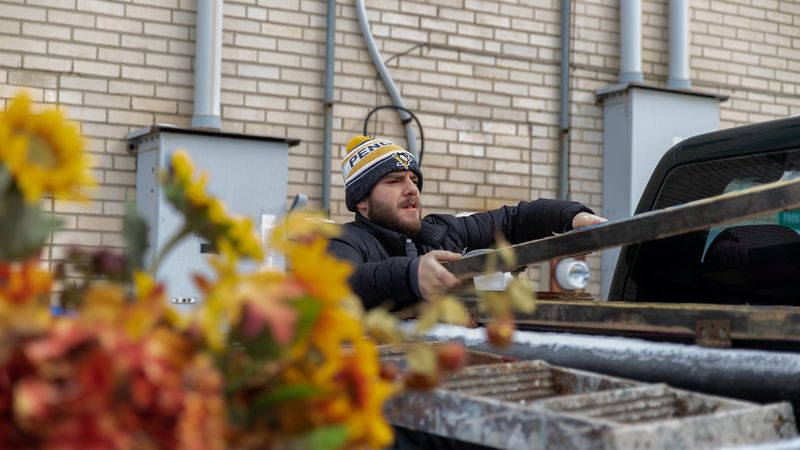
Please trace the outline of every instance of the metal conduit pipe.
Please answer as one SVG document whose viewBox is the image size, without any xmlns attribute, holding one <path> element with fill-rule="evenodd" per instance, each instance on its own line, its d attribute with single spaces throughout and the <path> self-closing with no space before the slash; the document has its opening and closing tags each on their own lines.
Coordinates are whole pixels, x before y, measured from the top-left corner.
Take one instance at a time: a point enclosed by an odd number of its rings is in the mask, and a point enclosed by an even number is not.
<svg viewBox="0 0 800 450">
<path fill-rule="evenodd" d="M 336 0 L 327 0 L 326 35 L 325 75 L 324 112 L 324 120 L 322 166 L 322 180 L 321 209 L 330 216 L 331 165 L 332 149 L 333 92 L 334 87 L 335 37 Z"/>
<path fill-rule="evenodd" d="M 369 53 L 371 59 L 394 105 L 402 108 L 406 108 L 398 89 L 391 77 L 378 50 L 371 32 L 369 23 L 365 7 L 363 0 L 355 0 L 355 6 L 361 32 Z M 417 148 L 416 139 L 411 116 L 399 109 L 398 113 L 405 128 L 407 143 L 407 150 L 419 159 L 419 152 Z"/>
<path fill-rule="evenodd" d="M 561 34 L 560 89 L 560 148 L 561 150 L 559 164 L 559 189 L 558 198 L 568 200 L 569 190 L 569 164 L 570 142 L 569 100 L 570 92 L 569 82 L 570 78 L 569 69 L 570 49 L 571 13 L 569 0 L 561 0 Z"/>
<path fill-rule="evenodd" d="M 198 0 L 196 13 L 195 48 L 195 73 L 193 114 L 191 126 L 195 128 L 213 129 L 217 130 L 221 129 L 220 107 L 221 67 L 223 0 Z"/>
<path fill-rule="evenodd" d="M 669 0 L 669 66 L 668 87 L 687 89 L 691 87 L 691 83 L 689 75 L 689 40 L 688 13 L 689 9 L 688 0 Z"/>
<path fill-rule="evenodd" d="M 637 82 L 641 83 L 643 79 L 641 64 L 641 0 L 620 0 L 620 68 L 619 83 Z"/>
<path fill-rule="evenodd" d="M 484 328 L 470 329 L 458 326 L 438 325 L 424 337 L 434 340 L 462 340 L 467 347 L 505 355 L 524 360 L 540 359 L 552 364 L 650 382 L 662 382 L 680 388 L 759 402 L 792 401 L 797 409 L 800 401 L 800 354 L 737 349 L 718 349 L 687 345 L 652 342 L 629 338 L 521 331 L 515 331 L 514 344 L 500 352 L 487 342 Z"/>
</svg>

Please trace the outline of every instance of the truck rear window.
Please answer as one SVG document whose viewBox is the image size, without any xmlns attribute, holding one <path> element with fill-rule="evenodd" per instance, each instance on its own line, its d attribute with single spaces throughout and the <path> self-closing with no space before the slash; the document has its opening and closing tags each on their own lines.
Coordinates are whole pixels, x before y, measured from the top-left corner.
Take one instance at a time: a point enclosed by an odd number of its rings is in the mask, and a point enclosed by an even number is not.
<svg viewBox="0 0 800 450">
<path fill-rule="evenodd" d="M 778 305 L 783 304 L 800 305 L 800 211 L 787 211 L 672 238 L 640 245 L 629 265 L 631 271 L 625 287 L 624 300 Z M 677 167 L 670 171 L 656 197 L 653 209 L 660 209 L 727 192 L 783 179 L 800 178 L 800 150 L 701 162 Z"/>
</svg>

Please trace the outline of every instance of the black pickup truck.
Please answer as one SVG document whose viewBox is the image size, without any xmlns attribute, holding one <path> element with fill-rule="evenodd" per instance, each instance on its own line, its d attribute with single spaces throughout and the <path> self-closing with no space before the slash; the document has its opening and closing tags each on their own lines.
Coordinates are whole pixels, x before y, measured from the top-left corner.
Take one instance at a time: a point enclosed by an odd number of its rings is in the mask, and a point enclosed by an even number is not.
<svg viewBox="0 0 800 450">
<path fill-rule="evenodd" d="M 518 316 L 516 323 L 524 336 L 525 345 L 515 345 L 508 355 L 526 359 L 541 359 L 560 365 L 653 382 L 661 382 L 688 389 L 761 402 L 791 401 L 800 412 L 800 211 L 790 210 L 680 235 L 622 247 L 607 299 L 592 302 L 580 297 L 550 299 L 540 296 L 534 313 Z M 712 132 L 686 139 L 668 150 L 653 172 L 638 205 L 636 215 L 780 180 L 800 178 L 800 116 Z M 627 338 L 646 339 L 644 345 Z M 571 336 L 587 336 L 579 342 Z"/>
<path fill-rule="evenodd" d="M 671 238 L 625 247 L 621 250 L 608 295 L 609 300 L 630 301 L 765 305 L 800 305 L 800 211 L 788 211 Z M 641 197 L 635 214 L 681 204 L 703 198 L 774 181 L 800 177 L 800 116 L 708 133 L 687 139 L 677 144 L 664 155 L 655 169 Z"/>
</svg>

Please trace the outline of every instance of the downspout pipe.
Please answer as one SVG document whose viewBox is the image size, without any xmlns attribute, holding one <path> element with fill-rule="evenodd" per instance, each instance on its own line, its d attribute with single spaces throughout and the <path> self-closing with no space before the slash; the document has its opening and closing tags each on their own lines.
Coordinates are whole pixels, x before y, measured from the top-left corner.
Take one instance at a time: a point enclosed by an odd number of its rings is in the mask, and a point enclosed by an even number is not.
<svg viewBox="0 0 800 450">
<path fill-rule="evenodd" d="M 621 0 L 620 5 L 620 67 L 619 82 L 622 84 L 633 82 L 639 83 L 643 82 L 643 77 L 641 65 L 641 0 Z"/>
<path fill-rule="evenodd" d="M 560 88 L 560 146 L 559 175 L 559 187 L 558 198 L 567 200 L 569 195 L 569 165 L 570 143 L 570 123 L 569 119 L 570 77 L 569 71 L 570 53 L 571 15 L 570 0 L 561 0 L 561 35 Z"/>
<path fill-rule="evenodd" d="M 195 51 L 195 72 L 193 117 L 191 123 L 192 128 L 198 128 L 218 130 L 221 128 L 220 107 L 222 37 L 223 0 L 197 0 L 196 24 L 195 37 L 196 42 Z"/>
<path fill-rule="evenodd" d="M 366 10 L 364 4 L 364 0 L 355 0 L 355 7 L 358 18 L 360 30 L 368 50 L 371 59 L 391 99 L 394 106 L 406 108 L 398 89 L 391 77 L 378 50 L 371 32 Z M 401 110 L 397 110 L 401 120 L 404 125 L 406 133 L 407 145 L 407 150 L 419 159 L 419 152 L 417 148 L 416 137 L 411 116 Z"/>
<path fill-rule="evenodd" d="M 689 89 L 691 85 L 689 73 L 689 38 L 688 17 L 689 7 L 688 0 L 669 0 L 669 66 L 668 87 L 680 89 Z"/>
<path fill-rule="evenodd" d="M 334 88 L 335 36 L 336 0 L 327 0 L 326 33 L 325 80 L 324 105 L 323 153 L 322 158 L 322 180 L 321 209 L 330 216 L 331 167 L 332 149 L 333 94 Z"/>
</svg>

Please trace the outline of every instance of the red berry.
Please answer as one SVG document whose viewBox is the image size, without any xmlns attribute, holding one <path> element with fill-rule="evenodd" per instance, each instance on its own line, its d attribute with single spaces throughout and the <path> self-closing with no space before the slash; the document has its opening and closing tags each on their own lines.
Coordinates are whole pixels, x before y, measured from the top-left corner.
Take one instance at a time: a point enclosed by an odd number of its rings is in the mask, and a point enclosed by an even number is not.
<svg viewBox="0 0 800 450">
<path fill-rule="evenodd" d="M 499 319 L 486 325 L 488 341 L 495 347 L 502 348 L 509 346 L 512 342 L 513 334 L 515 327 L 514 322 L 510 319 Z"/>
<path fill-rule="evenodd" d="M 437 359 L 439 368 L 445 371 L 453 372 L 462 368 L 467 363 L 467 355 L 466 350 L 462 344 L 455 342 L 449 342 L 438 347 Z"/>
</svg>

